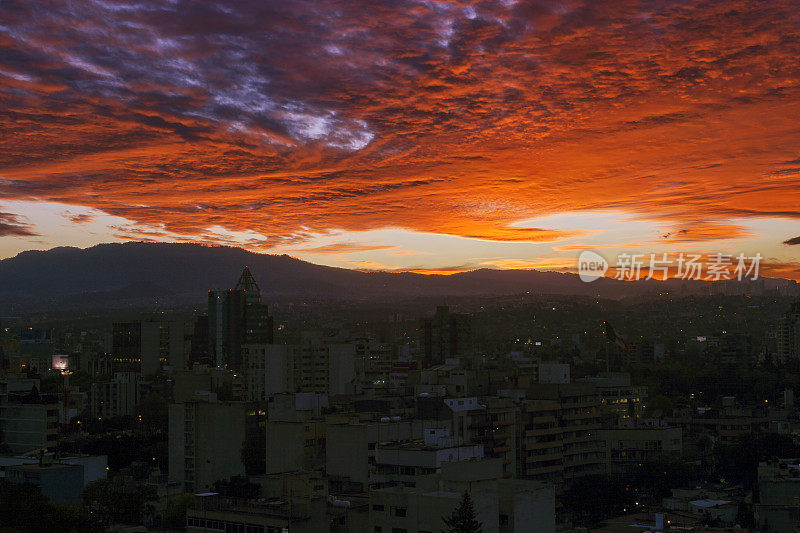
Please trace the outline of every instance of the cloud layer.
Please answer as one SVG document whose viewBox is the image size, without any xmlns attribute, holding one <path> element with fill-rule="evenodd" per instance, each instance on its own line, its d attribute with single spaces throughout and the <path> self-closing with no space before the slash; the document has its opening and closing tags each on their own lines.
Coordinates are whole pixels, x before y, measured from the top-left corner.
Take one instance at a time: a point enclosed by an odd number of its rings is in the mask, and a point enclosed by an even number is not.
<svg viewBox="0 0 800 533">
<path fill-rule="evenodd" d="M 338 230 L 357 231 L 392 228 L 508 242 L 552 242 L 591 232 L 519 226 L 519 221 L 569 211 L 616 210 L 666 226 L 663 241 L 690 242 L 745 237 L 749 233 L 732 218 L 800 218 L 800 66 L 800 10 L 797 1 L 540 1 L 256 2 L 148 1 L 132 3 L 103 0 L 51 3 L 29 0 L 3 2 L 0 26 L 0 199 L 47 201 L 90 208 L 132 221 L 117 234 L 126 238 L 181 238 L 216 242 L 213 228 L 252 234 L 248 247 L 313 244 L 310 236 Z M 26 235 L 25 225 L 6 213 L 0 221 L 3 235 Z M 338 249 L 352 252 L 360 246 L 346 243 Z M 335 246 L 317 251 L 336 254 Z"/>
</svg>

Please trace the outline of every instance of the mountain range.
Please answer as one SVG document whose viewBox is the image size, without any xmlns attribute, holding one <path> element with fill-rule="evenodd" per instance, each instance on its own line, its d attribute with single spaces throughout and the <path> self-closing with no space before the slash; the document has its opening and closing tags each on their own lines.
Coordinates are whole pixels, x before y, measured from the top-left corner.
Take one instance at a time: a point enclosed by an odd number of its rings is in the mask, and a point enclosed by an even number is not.
<svg viewBox="0 0 800 533">
<path fill-rule="evenodd" d="M 195 244 L 129 242 L 97 245 L 89 248 L 60 247 L 44 251 L 27 251 L 0 261 L 0 313 L 66 310 L 76 308 L 120 308 L 144 306 L 202 305 L 210 288 L 223 289 L 233 287 L 245 265 L 250 268 L 266 299 L 320 298 L 359 299 L 518 294 L 523 293 L 578 295 L 619 298 L 669 290 L 700 292 L 708 290 L 708 283 L 677 280 L 627 282 L 604 278 L 591 283 L 583 283 L 576 274 L 533 270 L 499 270 L 483 269 L 449 275 L 387 272 L 368 272 L 318 265 L 284 255 L 259 254 L 233 247 L 214 247 Z"/>
</svg>

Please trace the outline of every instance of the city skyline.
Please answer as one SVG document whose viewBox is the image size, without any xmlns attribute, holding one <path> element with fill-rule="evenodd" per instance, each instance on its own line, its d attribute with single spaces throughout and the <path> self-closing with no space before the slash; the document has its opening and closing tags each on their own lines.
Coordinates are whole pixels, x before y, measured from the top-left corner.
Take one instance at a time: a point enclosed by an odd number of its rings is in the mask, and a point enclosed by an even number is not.
<svg viewBox="0 0 800 533">
<path fill-rule="evenodd" d="M 226 244 L 266 253 L 285 253 L 319 264 L 352 268 L 446 273 L 478 268 L 574 269 L 580 250 L 596 250 L 612 258 L 620 253 L 761 253 L 763 275 L 800 280 L 800 165 L 798 117 L 798 8 L 795 2 L 665 2 L 644 7 L 639 3 L 540 2 L 534 5 L 512 2 L 403 2 L 396 4 L 257 3 L 97 2 L 46 5 L 36 2 L 10 3 L 0 13 L 0 97 L 4 135 L 0 160 L 0 258 L 25 250 L 135 240 Z"/>
</svg>

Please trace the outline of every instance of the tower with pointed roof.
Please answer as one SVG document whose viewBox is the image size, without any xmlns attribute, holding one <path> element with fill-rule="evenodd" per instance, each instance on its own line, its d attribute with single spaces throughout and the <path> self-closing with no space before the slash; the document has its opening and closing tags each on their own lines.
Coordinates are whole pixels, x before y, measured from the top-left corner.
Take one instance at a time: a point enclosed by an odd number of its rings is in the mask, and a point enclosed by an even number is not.
<svg viewBox="0 0 800 533">
<path fill-rule="evenodd" d="M 248 266 L 245 266 L 243 271 L 234 289 L 235 290 L 244 292 L 247 300 L 254 301 L 261 301 L 261 290 L 251 273 Z"/>
<path fill-rule="evenodd" d="M 234 288 L 226 291 L 209 291 L 208 305 L 209 327 L 209 347 L 214 364 L 236 370 L 240 369 L 242 358 L 242 345 L 248 343 L 269 344 L 273 343 L 273 320 L 268 311 L 268 306 L 263 302 L 260 287 L 246 265 Z"/>
</svg>

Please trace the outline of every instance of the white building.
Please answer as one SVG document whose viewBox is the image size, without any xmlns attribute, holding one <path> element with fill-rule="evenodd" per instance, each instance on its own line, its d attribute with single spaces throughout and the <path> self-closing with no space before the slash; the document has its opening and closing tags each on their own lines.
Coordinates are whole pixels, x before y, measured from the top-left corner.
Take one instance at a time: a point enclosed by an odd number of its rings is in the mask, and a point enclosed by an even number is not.
<svg viewBox="0 0 800 533">
<path fill-rule="evenodd" d="M 169 481 L 180 483 L 187 492 L 208 491 L 216 481 L 244 474 L 245 470 L 241 457 L 242 446 L 245 438 L 245 408 L 242 402 L 219 402 L 214 393 L 198 395 L 193 400 L 169 406 Z"/>
<path fill-rule="evenodd" d="M 488 533 L 555 533 L 555 500 L 553 486 L 526 480 L 503 479 L 502 461 L 498 459 L 484 459 L 478 461 L 448 462 L 442 463 L 442 472 L 436 475 L 420 477 L 416 487 L 398 486 L 370 491 L 370 507 L 369 511 L 370 531 L 382 532 L 405 531 L 409 533 L 430 533 L 443 531 L 445 527 L 442 519 L 450 514 L 459 504 L 464 492 L 468 491 L 473 502 L 477 520 L 482 523 L 482 532 Z"/>
<path fill-rule="evenodd" d="M 332 343 L 324 342 L 312 336 L 299 345 L 253 344 L 243 346 L 243 364 L 248 400 L 258 402 L 278 393 L 297 392 L 313 393 L 329 395 L 351 394 L 355 391 L 356 369 L 355 357 L 356 345 L 347 343 Z"/>
</svg>

